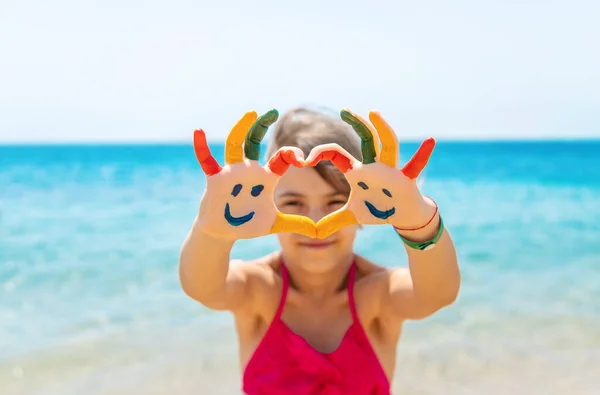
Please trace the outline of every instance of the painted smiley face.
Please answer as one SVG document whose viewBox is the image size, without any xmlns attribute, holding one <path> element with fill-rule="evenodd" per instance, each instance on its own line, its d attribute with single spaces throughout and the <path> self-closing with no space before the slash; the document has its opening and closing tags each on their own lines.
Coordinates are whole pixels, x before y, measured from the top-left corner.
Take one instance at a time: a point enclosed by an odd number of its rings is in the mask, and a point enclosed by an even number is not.
<svg viewBox="0 0 600 395">
<path fill-rule="evenodd" d="M 231 214 L 229 202 L 225 204 L 224 217 L 229 224 L 233 226 L 240 226 L 250 221 L 254 216 L 256 212 L 252 211 L 244 215 L 235 217 Z M 252 187 L 250 193 L 253 197 L 257 197 L 261 194 L 264 189 L 264 186 L 259 184 Z M 241 191 L 243 187 L 242 184 L 236 184 L 233 188 L 231 194 L 234 197 L 238 196 Z"/>
<path fill-rule="evenodd" d="M 365 200 L 364 202 L 368 209 L 370 213 L 374 216 L 379 219 L 385 220 L 394 215 L 395 213 L 395 207 L 385 211 L 377 209 L 373 204 Z M 367 184 L 361 181 L 362 182 L 358 182 L 358 186 L 364 190 L 368 190 L 369 188 Z M 383 187 L 382 192 L 391 199 L 392 195 L 390 191 L 384 188 Z"/>
</svg>

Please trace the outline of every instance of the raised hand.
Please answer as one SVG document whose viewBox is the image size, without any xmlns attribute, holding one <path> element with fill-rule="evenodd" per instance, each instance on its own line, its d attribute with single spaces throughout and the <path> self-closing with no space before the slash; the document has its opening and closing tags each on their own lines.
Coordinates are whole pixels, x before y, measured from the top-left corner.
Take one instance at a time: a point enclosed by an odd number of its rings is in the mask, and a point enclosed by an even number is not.
<svg viewBox="0 0 600 395">
<path fill-rule="evenodd" d="M 399 156 L 399 144 L 395 133 L 378 112 L 372 111 L 369 115 L 370 120 L 376 131 L 359 116 L 347 110 L 341 110 L 341 118 L 352 127 L 361 139 L 362 163 L 337 144 L 326 144 L 314 148 L 306 160 L 306 165 L 313 166 L 322 160 L 329 160 L 344 174 L 351 187 L 350 197 L 346 205 L 335 212 L 321 219 L 317 224 L 317 238 L 325 238 L 346 226 L 354 224 L 390 224 L 399 229 L 406 230 L 417 228 L 435 215 L 435 207 L 428 203 L 421 194 L 416 183 L 417 178 L 426 165 L 436 144 L 433 138 L 426 139 L 412 158 L 401 169 L 397 168 Z M 382 143 L 379 151 L 379 139 Z"/>
<path fill-rule="evenodd" d="M 246 113 L 231 130 L 226 140 L 225 155 L 226 165 L 222 168 L 212 155 L 206 141 L 204 130 L 195 130 L 194 135 L 194 146 L 196 157 L 207 178 L 205 192 L 201 202 L 197 225 L 204 232 L 213 236 L 232 240 L 253 238 L 280 232 L 295 232 L 312 237 L 316 236 L 315 223 L 309 218 L 301 216 L 284 214 L 278 211 L 273 200 L 274 189 L 280 177 L 291 166 L 304 167 L 304 158 L 301 149 L 290 147 L 283 147 L 276 152 L 264 167 L 259 164 L 260 144 L 269 126 L 278 119 L 278 111 L 271 110 L 260 117 L 253 111 Z"/>
</svg>

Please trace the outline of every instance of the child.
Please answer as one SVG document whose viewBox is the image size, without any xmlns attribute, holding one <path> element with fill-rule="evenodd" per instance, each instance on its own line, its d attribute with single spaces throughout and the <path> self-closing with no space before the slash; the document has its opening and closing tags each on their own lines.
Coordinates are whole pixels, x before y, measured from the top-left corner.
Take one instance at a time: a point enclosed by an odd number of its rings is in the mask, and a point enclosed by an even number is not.
<svg viewBox="0 0 600 395">
<path fill-rule="evenodd" d="M 391 135 L 379 133 L 383 146 L 380 153 L 377 133 L 369 140 L 361 119 L 350 112 L 342 112 L 344 122 L 307 109 L 296 109 L 285 115 L 277 125 L 268 149 L 269 164 L 264 169 L 257 164 L 259 144 L 268 126 L 277 120 L 277 112 L 270 112 L 256 120 L 256 114 L 249 113 L 235 126 L 227 140 L 228 157 L 234 162 L 225 173 L 209 154 L 208 148 L 197 149 L 198 160 L 209 177 L 198 216 L 181 250 L 180 275 L 182 287 L 189 296 L 211 309 L 231 311 L 234 315 L 239 342 L 239 357 L 243 372 L 243 391 L 250 395 L 285 394 L 289 395 L 330 394 L 389 394 L 395 366 L 396 350 L 404 320 L 424 318 L 452 303 L 458 294 L 460 277 L 454 245 L 442 222 L 434 201 L 421 196 L 414 180 L 420 170 L 394 169 L 397 145 L 389 147 Z M 353 251 L 354 240 L 361 224 L 388 223 L 394 225 L 408 254 L 409 267 L 386 268 L 373 263 Z M 255 237 L 277 232 L 281 250 L 252 261 L 230 261 L 230 251 L 236 239 Z M 371 119 L 378 132 L 388 127 L 376 112 Z M 377 163 L 376 172 L 369 173 L 368 163 L 373 163 L 375 157 L 389 165 Z M 281 221 L 287 221 L 294 232 L 280 232 Z M 249 160 L 243 161 L 240 140 L 249 131 L 243 148 Z M 195 136 L 197 147 L 204 147 L 204 136 L 202 132 Z M 415 243 L 431 244 L 433 238 L 436 248 L 418 248 Z M 259 207 L 253 199 L 274 199 L 275 207 L 266 200 Z M 223 205 L 230 226 L 223 226 Z M 358 199 L 367 192 L 372 194 L 369 201 Z M 347 225 L 336 229 L 335 223 Z"/>
</svg>

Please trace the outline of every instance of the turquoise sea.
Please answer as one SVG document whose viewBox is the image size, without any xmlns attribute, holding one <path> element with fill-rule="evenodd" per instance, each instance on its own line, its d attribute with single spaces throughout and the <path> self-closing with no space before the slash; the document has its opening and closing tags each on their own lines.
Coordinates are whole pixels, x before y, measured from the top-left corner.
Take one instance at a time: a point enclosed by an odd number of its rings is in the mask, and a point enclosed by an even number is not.
<svg viewBox="0 0 600 395">
<path fill-rule="evenodd" d="M 179 248 L 195 216 L 204 185 L 204 179 L 190 145 L 98 145 L 0 146 L 0 395 L 239 394 L 240 372 L 231 317 L 226 313 L 212 313 L 185 296 L 179 286 L 177 269 Z M 435 198 L 458 247 L 464 283 L 457 303 L 427 320 L 408 323 L 399 347 L 395 394 L 437 394 L 599 394 L 600 380 L 600 141 L 560 142 L 439 142 L 424 177 L 423 192 Z M 369 226 L 359 233 L 356 250 L 382 264 L 407 263 L 404 250 L 392 230 L 385 226 Z M 234 257 L 255 258 L 278 247 L 274 236 L 236 243 Z M 403 162 L 416 151 L 416 143 L 401 146 Z M 212 144 L 213 153 L 222 163 L 224 146 Z"/>
</svg>

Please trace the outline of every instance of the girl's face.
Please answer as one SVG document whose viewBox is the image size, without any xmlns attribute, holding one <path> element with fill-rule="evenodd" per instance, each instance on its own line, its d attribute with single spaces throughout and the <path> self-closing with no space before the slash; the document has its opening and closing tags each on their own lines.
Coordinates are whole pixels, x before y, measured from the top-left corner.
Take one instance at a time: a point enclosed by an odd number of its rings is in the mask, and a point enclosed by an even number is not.
<svg viewBox="0 0 600 395">
<path fill-rule="evenodd" d="M 302 168 L 290 167 L 286 173 L 281 177 L 274 194 L 275 204 L 282 213 L 289 214 L 295 214 L 309 217 L 316 223 L 325 216 L 343 207 L 347 201 L 347 196 L 338 192 L 319 175 L 315 169 L 306 167 Z M 347 226 L 325 239 L 314 239 L 294 233 L 279 233 L 278 237 L 285 257 L 302 265 L 303 270 L 311 272 L 324 272 L 330 270 L 341 261 L 345 261 L 352 254 L 354 241 L 358 226 Z"/>
</svg>

